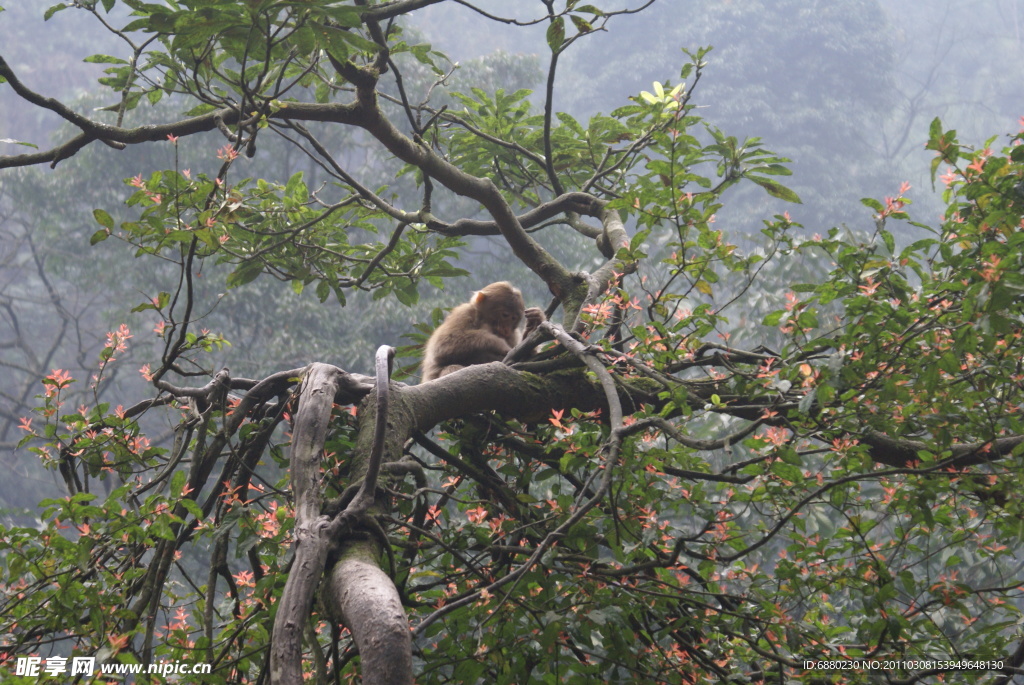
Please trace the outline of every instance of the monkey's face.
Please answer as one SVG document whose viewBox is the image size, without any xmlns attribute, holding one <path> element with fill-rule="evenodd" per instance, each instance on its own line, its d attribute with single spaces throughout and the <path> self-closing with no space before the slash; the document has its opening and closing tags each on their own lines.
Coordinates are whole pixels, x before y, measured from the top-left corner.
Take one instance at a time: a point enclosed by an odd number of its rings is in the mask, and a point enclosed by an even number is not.
<svg viewBox="0 0 1024 685">
<path fill-rule="evenodd" d="M 507 340 L 515 339 L 517 330 L 523 318 L 523 314 L 522 310 L 506 307 L 501 307 L 492 312 L 493 315 L 488 322 L 495 334 Z"/>
<path fill-rule="evenodd" d="M 476 310 L 477 321 L 485 325 L 496 335 L 502 338 L 510 345 L 514 346 L 519 340 L 517 328 L 525 313 L 525 307 L 521 293 L 507 282 L 497 282 L 489 285 L 475 293 L 470 302 Z"/>
</svg>

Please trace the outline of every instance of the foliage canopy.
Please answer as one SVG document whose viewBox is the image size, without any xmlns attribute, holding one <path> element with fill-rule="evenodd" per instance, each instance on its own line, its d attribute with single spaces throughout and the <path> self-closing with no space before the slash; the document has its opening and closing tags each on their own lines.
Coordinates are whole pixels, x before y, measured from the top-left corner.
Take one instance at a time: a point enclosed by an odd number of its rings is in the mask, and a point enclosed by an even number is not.
<svg viewBox="0 0 1024 685">
<path fill-rule="evenodd" d="M 61 475 L 68 495 L 42 502 L 39 524 L 3 528 L 2 635 L 5 654 L 84 655 L 121 663 L 209 662 L 208 682 L 419 682 L 870 682 L 879 671 L 825 669 L 821 662 L 886 662 L 883 677 L 935 679 L 967 659 L 1005 683 L 1024 662 L 1018 643 L 1024 386 L 1024 136 L 971 149 L 935 120 L 928 136 L 948 210 L 938 227 L 910 221 L 906 186 L 885 201 L 865 200 L 875 228 L 864 236 L 837 229 L 808 238 L 786 213 L 768 218 L 758 236 L 731 236 L 714 223 L 731 187 L 745 183 L 792 203 L 786 159 L 715 129 L 694 111 L 707 50 L 692 52 L 679 72 L 611 112 L 579 121 L 525 90 L 442 90 L 453 65 L 402 25 L 403 16 L 438 1 L 104 0 L 72 3 L 121 37 L 127 56 L 95 55 L 114 103 L 88 118 L 20 77 L 0 55 L 0 89 L 62 115 L 78 132 L 50 148 L 0 158 L 0 169 L 60 163 L 87 148 L 156 142 L 175 150 L 175 164 L 127 178 L 126 209 L 95 208 L 94 246 L 116 238 L 174 269 L 134 310 L 155 316 L 160 350 L 142 370 L 152 396 L 124 409 L 97 390 L 134 335 L 126 326 L 110 333 L 91 381 L 56 370 L 44 379 L 38 415 L 23 422 L 23 445 Z M 360 291 L 414 307 L 423 293 L 467 274 L 463 250 L 485 235 L 499 240 L 502 259 L 520 262 L 551 295 L 554 322 L 509 362 L 475 366 L 427 384 L 386 383 L 391 359 L 379 353 L 376 380 L 322 362 L 245 379 L 214 365 L 225 338 L 199 326 L 206 303 L 195 281 L 205 265 L 224 265 L 229 288 L 270 276 L 335 308 Z M 569 0 L 524 23 L 545 25 L 549 86 L 562 54 L 622 13 Z M 296 170 L 276 179 L 258 171 L 280 144 L 302 152 L 325 181 Z M 129 125 L 140 107 L 166 99 L 186 111 L 154 124 Z M 173 427 L 164 440 L 148 432 L 156 415 Z M 182 147 L 192 137 L 206 136 L 207 157 Z"/>
</svg>

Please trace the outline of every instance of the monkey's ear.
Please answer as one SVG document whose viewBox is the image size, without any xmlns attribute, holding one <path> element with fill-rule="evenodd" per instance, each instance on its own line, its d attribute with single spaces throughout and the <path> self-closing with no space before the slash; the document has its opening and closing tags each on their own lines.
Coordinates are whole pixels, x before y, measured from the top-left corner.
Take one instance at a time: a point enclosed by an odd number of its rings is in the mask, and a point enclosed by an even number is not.
<svg viewBox="0 0 1024 685">
<path fill-rule="evenodd" d="M 481 290 L 482 291 L 474 291 L 470 301 L 474 305 L 479 306 L 487 297 L 485 293 Z"/>
</svg>

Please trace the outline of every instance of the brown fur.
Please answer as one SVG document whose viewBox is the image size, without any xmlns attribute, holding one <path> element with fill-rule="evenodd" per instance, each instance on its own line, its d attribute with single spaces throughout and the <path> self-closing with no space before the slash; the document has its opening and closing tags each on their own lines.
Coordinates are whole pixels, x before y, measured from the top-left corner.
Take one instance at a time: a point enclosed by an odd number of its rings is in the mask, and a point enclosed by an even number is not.
<svg viewBox="0 0 1024 685">
<path fill-rule="evenodd" d="M 436 379 L 470 365 L 500 361 L 523 339 L 518 327 L 525 316 L 527 320 L 526 335 L 545 320 L 544 312 L 536 308 L 525 309 L 521 293 L 508 282 L 495 282 L 474 293 L 470 301 L 455 307 L 431 336 L 426 345 L 422 370 L 424 382 Z"/>
</svg>

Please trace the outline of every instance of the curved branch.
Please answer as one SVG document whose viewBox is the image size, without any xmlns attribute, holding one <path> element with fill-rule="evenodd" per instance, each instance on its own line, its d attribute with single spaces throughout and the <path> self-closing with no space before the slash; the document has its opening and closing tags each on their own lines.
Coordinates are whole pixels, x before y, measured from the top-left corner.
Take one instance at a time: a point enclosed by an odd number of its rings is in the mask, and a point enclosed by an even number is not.
<svg viewBox="0 0 1024 685">
<path fill-rule="evenodd" d="M 605 203 L 589 193 L 577 192 L 570 192 L 558 196 L 516 217 L 521 226 L 525 229 L 533 227 L 564 212 L 571 212 L 596 217 L 600 216 Z M 439 233 L 452 236 L 487 235 L 500 235 L 501 231 L 496 221 L 488 221 L 473 219 L 462 219 L 450 224 L 435 219 L 427 223 L 428 228 Z"/>
<path fill-rule="evenodd" d="M 350 520 L 359 519 L 375 501 L 376 485 L 384 452 L 390 395 L 390 379 L 395 352 L 394 348 L 384 345 L 379 348 L 376 355 L 376 384 L 377 394 L 374 439 L 362 484 L 358 492 L 342 514 L 341 518 Z"/>
</svg>

